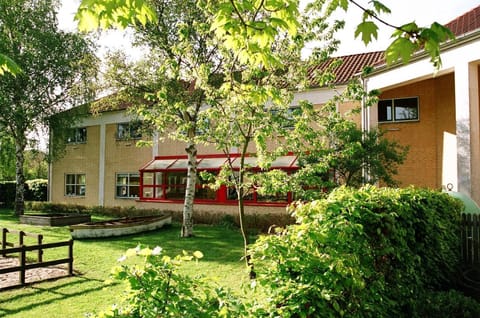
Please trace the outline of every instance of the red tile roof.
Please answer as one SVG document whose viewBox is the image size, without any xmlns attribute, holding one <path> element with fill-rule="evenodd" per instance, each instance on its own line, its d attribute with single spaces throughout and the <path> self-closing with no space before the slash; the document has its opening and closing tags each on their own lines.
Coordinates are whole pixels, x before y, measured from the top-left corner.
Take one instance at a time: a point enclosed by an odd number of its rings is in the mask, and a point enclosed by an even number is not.
<svg viewBox="0 0 480 318">
<path fill-rule="evenodd" d="M 480 29 L 480 6 L 475 8 L 456 18 L 445 25 L 447 27 L 458 37 L 459 36 Z"/>
<path fill-rule="evenodd" d="M 337 84 L 345 84 L 357 74 L 361 73 L 364 67 L 368 66 L 372 66 L 384 61 L 384 51 L 376 51 L 374 52 L 355 54 L 333 58 L 325 62 L 313 67 L 309 70 L 308 77 L 312 87 L 318 87 L 320 84 L 314 75 L 318 71 L 325 70 L 336 59 L 342 59 L 342 64 L 332 70 L 336 76 L 334 83 Z"/>
</svg>

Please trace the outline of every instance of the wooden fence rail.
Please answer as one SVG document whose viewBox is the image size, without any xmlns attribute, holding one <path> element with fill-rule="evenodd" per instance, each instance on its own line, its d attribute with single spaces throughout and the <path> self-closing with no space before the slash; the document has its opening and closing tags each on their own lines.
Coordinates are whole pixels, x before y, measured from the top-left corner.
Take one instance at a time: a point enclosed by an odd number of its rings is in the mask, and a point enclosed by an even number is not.
<svg viewBox="0 0 480 318">
<path fill-rule="evenodd" d="M 37 238 L 37 243 L 38 245 L 42 245 L 43 237 L 44 236 L 40 234 L 36 234 L 28 233 L 23 231 L 15 230 L 10 230 L 6 228 L 2 228 L 2 237 L 0 254 L 4 257 L 7 255 L 3 251 L 8 247 L 12 247 L 16 246 L 14 242 L 8 242 L 8 238 L 7 235 L 8 233 L 15 234 L 19 237 L 17 246 L 20 246 L 24 245 L 24 238 L 28 236 L 28 237 L 32 237 Z M 43 251 L 41 248 L 38 251 L 37 256 L 37 260 L 40 264 L 41 263 L 43 259 Z"/>
<path fill-rule="evenodd" d="M 22 231 L 18 231 L 3 229 L 2 232 L 2 238 L 0 254 L 5 257 L 11 254 L 19 254 L 19 265 L 6 268 L 0 268 L 0 274 L 4 274 L 14 272 L 19 272 L 19 285 L 9 286 L 7 288 L 17 287 L 26 285 L 25 276 L 26 270 L 63 264 L 67 264 L 68 275 L 73 276 L 73 240 L 50 243 L 42 243 L 43 235 L 25 233 Z M 68 246 L 68 257 L 60 259 L 45 261 L 43 259 L 43 251 L 47 249 L 58 248 L 59 247 Z M 12 243 L 7 241 L 6 236 L 7 233 L 14 233 L 19 234 L 20 238 L 19 241 L 20 245 L 16 246 Z M 27 263 L 26 253 L 31 251 L 38 251 L 37 263 Z M 23 236 L 28 236 L 37 237 L 38 244 L 34 245 L 24 245 Z"/>
</svg>

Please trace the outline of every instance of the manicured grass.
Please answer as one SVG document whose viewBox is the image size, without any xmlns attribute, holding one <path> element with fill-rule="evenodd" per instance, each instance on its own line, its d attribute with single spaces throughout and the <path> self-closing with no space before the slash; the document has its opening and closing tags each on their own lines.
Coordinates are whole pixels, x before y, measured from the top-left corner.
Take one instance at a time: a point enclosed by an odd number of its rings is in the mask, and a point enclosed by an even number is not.
<svg viewBox="0 0 480 318">
<path fill-rule="evenodd" d="M 198 250 L 203 252 L 204 258 L 197 263 L 191 262 L 181 268 L 183 273 L 192 275 L 203 274 L 223 285 L 239 292 L 248 281 L 247 273 L 242 259 L 243 247 L 242 238 L 238 230 L 215 226 L 195 225 L 195 238 L 179 238 L 180 226 L 175 224 L 156 231 L 116 238 L 84 240 L 75 240 L 74 245 L 74 266 L 75 276 L 64 278 L 49 282 L 38 283 L 28 287 L 0 292 L 0 317 L 50 317 L 84 317 L 85 313 L 107 309 L 118 300 L 124 286 L 118 283 L 110 285 L 104 284 L 109 277 L 110 270 L 117 264 L 117 259 L 129 248 L 133 248 L 139 244 L 150 247 L 161 246 L 166 254 L 174 256 L 185 250 L 192 252 Z M 45 242 L 63 241 L 70 239 L 69 227 L 48 227 L 19 224 L 18 219 L 11 210 L 0 210 L 0 227 L 21 230 L 32 233 L 44 234 Z M 65 246 L 45 255 L 45 259 L 66 257 L 67 253 Z M 138 257 L 138 263 L 143 260 Z"/>
</svg>

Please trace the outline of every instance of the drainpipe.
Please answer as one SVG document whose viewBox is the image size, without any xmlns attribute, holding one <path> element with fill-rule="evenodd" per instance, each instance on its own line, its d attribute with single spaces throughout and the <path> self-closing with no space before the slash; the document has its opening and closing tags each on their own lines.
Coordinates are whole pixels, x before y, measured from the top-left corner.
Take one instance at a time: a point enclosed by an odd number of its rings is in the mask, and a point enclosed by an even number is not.
<svg viewBox="0 0 480 318">
<path fill-rule="evenodd" d="M 370 132 L 370 107 L 367 107 L 366 102 L 366 97 L 365 94 L 362 98 L 361 103 L 361 122 L 362 138 L 365 138 L 364 134 Z M 369 178 L 369 173 L 368 168 L 364 167 L 362 169 L 363 184 L 367 184 L 370 177 Z M 366 93 L 368 88 L 367 86 L 367 82 L 368 80 L 362 76 L 360 76 L 362 83 L 363 88 Z"/>
</svg>

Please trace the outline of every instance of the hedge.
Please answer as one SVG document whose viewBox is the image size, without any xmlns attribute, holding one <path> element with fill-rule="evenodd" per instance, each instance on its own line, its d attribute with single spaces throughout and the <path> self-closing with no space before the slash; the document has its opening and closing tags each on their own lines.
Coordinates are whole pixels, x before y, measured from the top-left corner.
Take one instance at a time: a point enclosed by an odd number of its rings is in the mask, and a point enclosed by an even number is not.
<svg viewBox="0 0 480 318">
<path fill-rule="evenodd" d="M 25 194 L 25 201 L 46 201 L 47 199 L 48 179 L 36 179 L 26 181 Z M 16 185 L 16 181 L 0 181 L 0 202 L 2 202 L 2 206 L 10 208 L 14 206 L 15 201 Z"/>
</svg>

